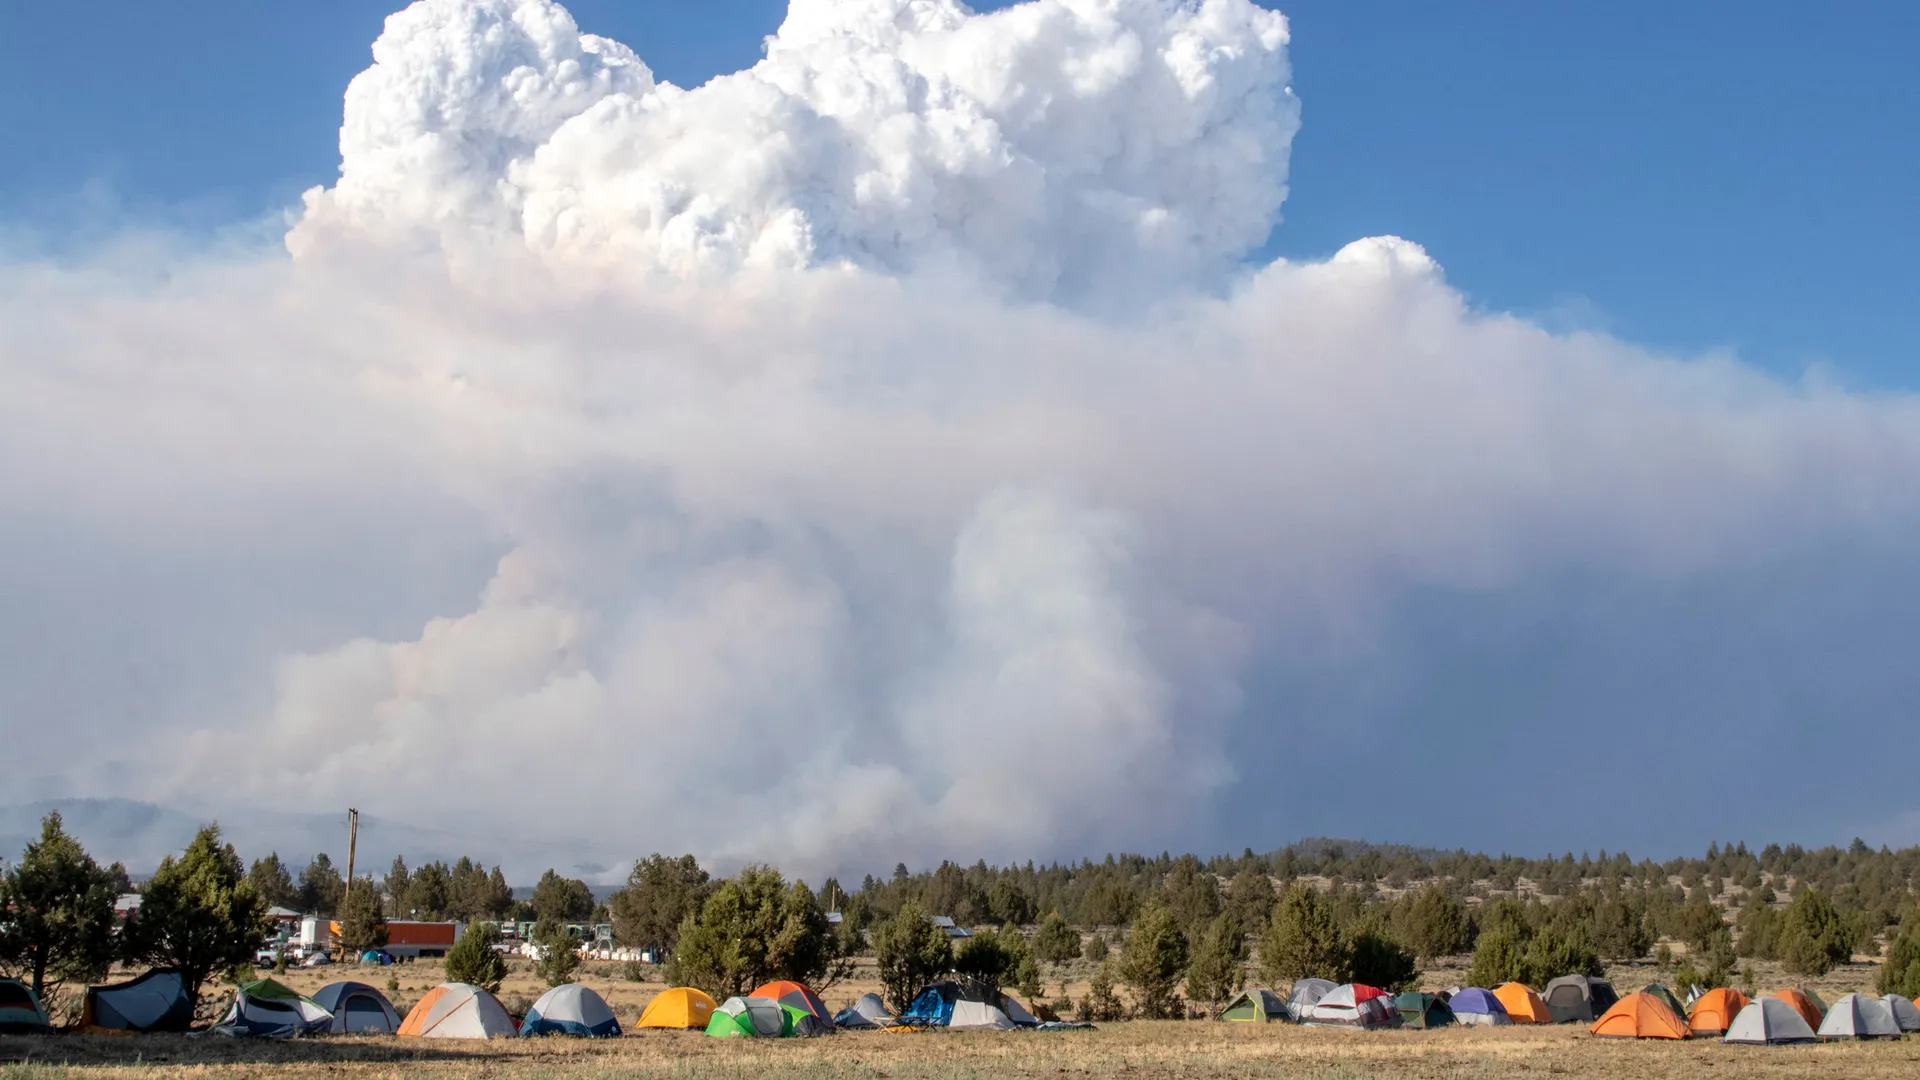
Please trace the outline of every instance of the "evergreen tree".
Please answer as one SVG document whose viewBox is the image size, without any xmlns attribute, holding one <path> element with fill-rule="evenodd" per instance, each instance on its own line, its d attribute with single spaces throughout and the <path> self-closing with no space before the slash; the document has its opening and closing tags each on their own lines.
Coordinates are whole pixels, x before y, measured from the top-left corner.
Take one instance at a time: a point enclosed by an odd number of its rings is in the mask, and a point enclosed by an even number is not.
<svg viewBox="0 0 1920 1080">
<path fill-rule="evenodd" d="M 1542 986 L 1553 978 L 1569 975 L 1586 975 L 1596 977 L 1604 975 L 1604 966 L 1581 926 L 1550 923 L 1536 932 L 1525 948 L 1525 970 L 1528 976 L 1521 980 L 1535 986 Z"/>
<path fill-rule="evenodd" d="M 1260 970 L 1263 981 L 1275 986 L 1310 977 L 1331 979 L 1337 983 L 1348 981 L 1350 955 L 1330 906 L 1314 887 L 1305 883 L 1296 883 L 1288 888 L 1276 905 L 1260 945 Z"/>
<path fill-rule="evenodd" d="M 918 903 L 910 899 L 903 903 L 893 917 L 875 925 L 872 936 L 879 977 L 887 1003 L 897 1012 L 904 1012 L 923 985 L 949 970 L 952 960 L 951 943 L 944 931 L 931 923 Z"/>
<path fill-rule="evenodd" d="M 401 856 L 396 855 L 382 883 L 381 890 L 387 899 L 389 908 L 399 917 L 405 910 L 405 901 L 410 885 L 411 877 L 407 864 Z"/>
<path fill-rule="evenodd" d="M 582 880 L 561 877 L 551 867 L 540 878 L 534 890 L 532 902 L 537 918 L 561 923 L 580 922 L 587 919 L 594 909 L 595 903 L 591 890 Z"/>
<path fill-rule="evenodd" d="M 496 993 L 508 974 L 506 961 L 497 948 L 501 940 L 498 926 L 485 921 L 470 923 L 447 955 L 445 962 L 445 970 L 447 981 L 465 983 Z"/>
<path fill-rule="evenodd" d="M 299 876 L 298 894 L 299 908 L 309 914 L 325 918 L 337 912 L 344 893 L 344 881 L 327 854 L 321 853 L 314 856 L 307 868 Z"/>
<path fill-rule="evenodd" d="M 1427 959 L 1454 955 L 1467 950 L 1469 925 L 1465 908 L 1438 885 L 1429 885 L 1404 897 L 1396 907 L 1394 921 L 1399 937 L 1412 947 L 1417 956 Z"/>
<path fill-rule="evenodd" d="M 339 938 L 343 951 L 349 956 L 357 958 L 366 952 L 382 948 L 388 943 L 389 933 L 377 890 L 370 876 L 351 883 L 341 903 L 338 920 L 340 928 Z"/>
<path fill-rule="evenodd" d="M 1033 942 L 1033 950 L 1038 960 L 1058 966 L 1066 964 L 1080 956 L 1081 944 L 1079 936 L 1056 910 L 1049 913 L 1041 922 Z"/>
<path fill-rule="evenodd" d="M 1166 908 L 1157 905 L 1145 909 L 1137 918 L 1127 940 L 1118 970 L 1120 977 L 1133 991 L 1138 1015 L 1152 1019 L 1178 1017 L 1181 1007 L 1177 991 L 1188 969 L 1190 960 L 1189 943 L 1174 914 Z"/>
<path fill-rule="evenodd" d="M 1030 951 L 1018 931 L 1010 927 L 997 932 L 989 931 L 976 933 L 963 941 L 954 954 L 952 964 L 954 972 L 964 979 L 981 1001 L 996 1001 L 1002 985 L 1024 958 L 1031 963 Z"/>
<path fill-rule="evenodd" d="M 766 980 L 789 979 L 822 991 L 848 975 L 851 966 L 813 894 L 799 881 L 789 886 L 775 869 L 750 864 L 734 879 L 723 883 L 680 928 L 678 950 L 668 963 L 669 978 L 678 984 L 698 987 L 724 1000 Z"/>
<path fill-rule="evenodd" d="M 673 858 L 656 853 L 636 863 L 627 880 L 627 886 L 611 898 L 615 940 L 622 945 L 650 951 L 658 960 L 674 948 L 680 924 L 696 911 L 711 888 L 709 875 L 691 854 Z"/>
<path fill-rule="evenodd" d="M 21 977 L 44 1003 L 50 992 L 69 981 L 84 983 L 105 976 L 115 955 L 115 884 L 110 873 L 101 869 L 76 839 L 65 833 L 60 813 L 54 812 L 43 817 L 40 838 L 27 845 L 19 862 L 0 875 L 0 965 Z"/>
<path fill-rule="evenodd" d="M 1187 972 L 1186 985 L 1189 998 L 1207 1003 L 1211 1010 L 1217 1010 L 1224 1001 L 1241 990 L 1245 983 L 1245 964 L 1248 954 L 1246 936 L 1230 911 L 1217 916 L 1208 927 L 1194 953 Z"/>
<path fill-rule="evenodd" d="M 1348 968 L 1352 981 L 1397 993 L 1412 987 L 1417 980 L 1419 972 L 1414 954 L 1383 934 L 1370 929 L 1354 935 L 1349 944 Z"/>
<path fill-rule="evenodd" d="M 535 925 L 532 937 L 539 957 L 535 972 L 551 987 L 573 982 L 582 962 L 577 942 L 568 932 L 565 924 L 554 917 L 542 917 Z"/>
<path fill-rule="evenodd" d="M 246 868 L 230 844 L 222 844 L 217 824 L 202 828 L 179 858 L 165 857 L 145 888 L 141 907 L 123 932 L 127 960 L 178 969 L 189 1001 L 197 1005 L 206 980 L 250 962 L 267 935 L 266 905 L 246 876 Z"/>
<path fill-rule="evenodd" d="M 1276 900 L 1275 889 L 1266 873 L 1253 867 L 1247 867 L 1235 875 L 1228 888 L 1225 903 L 1226 910 L 1245 931 L 1256 936 L 1263 932 Z"/>
<path fill-rule="evenodd" d="M 451 904 L 451 873 L 444 863 L 432 862 L 422 866 L 410 875 L 399 907 L 400 913 L 411 919 L 438 921 L 447 918 Z"/>
<path fill-rule="evenodd" d="M 1096 931 L 1090 937 L 1083 948 L 1082 955 L 1087 961 L 1097 964 L 1105 962 L 1109 956 L 1110 948 L 1104 935 Z"/>
<path fill-rule="evenodd" d="M 269 905 L 292 909 L 299 907 L 301 900 L 299 891 L 295 887 L 291 874 L 275 851 L 252 864 L 248 874 L 257 894 Z"/>
<path fill-rule="evenodd" d="M 1880 994 L 1898 993 L 1910 998 L 1920 998 L 1920 911 L 1906 919 L 1898 932 L 1890 937 L 1885 957 L 1878 974 L 1876 986 Z"/>
<path fill-rule="evenodd" d="M 1851 938 L 1840 915 L 1825 892 L 1816 888 L 1808 888 L 1796 897 L 1786 911 L 1779 945 L 1780 959 L 1790 972 L 1811 976 L 1824 975 L 1834 967 L 1849 960 L 1851 955 Z"/>
</svg>

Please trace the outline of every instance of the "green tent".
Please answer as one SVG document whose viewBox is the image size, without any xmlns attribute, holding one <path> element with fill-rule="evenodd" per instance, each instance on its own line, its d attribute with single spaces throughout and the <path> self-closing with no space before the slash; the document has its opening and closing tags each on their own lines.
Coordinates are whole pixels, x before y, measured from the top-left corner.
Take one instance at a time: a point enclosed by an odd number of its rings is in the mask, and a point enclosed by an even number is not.
<svg viewBox="0 0 1920 1080">
<path fill-rule="evenodd" d="M 1392 999 L 1401 1016 L 1403 1026 L 1411 1028 L 1434 1028 L 1457 1023 L 1457 1019 L 1447 1003 L 1434 994 L 1415 992 L 1404 992 Z"/>
<path fill-rule="evenodd" d="M 29 987 L 19 981 L 11 979 L 0 979 L 0 1034 L 22 1034 L 45 1033 L 51 1030 L 46 1016 L 37 998 Z"/>
<path fill-rule="evenodd" d="M 1661 984 L 1656 983 L 1644 986 L 1641 992 L 1654 997 L 1659 1000 L 1684 1021 L 1689 1017 L 1689 1011 L 1672 991 Z"/>
<path fill-rule="evenodd" d="M 714 1010 L 706 1028 L 706 1035 L 717 1038 L 781 1038 L 794 1036 L 795 1019 L 793 1010 L 767 998 L 732 997 Z"/>
<path fill-rule="evenodd" d="M 1220 1021 L 1237 1022 L 1264 1023 L 1288 1018 L 1285 1000 L 1271 990 L 1256 988 L 1242 992 L 1230 1001 L 1215 1018 Z"/>
</svg>

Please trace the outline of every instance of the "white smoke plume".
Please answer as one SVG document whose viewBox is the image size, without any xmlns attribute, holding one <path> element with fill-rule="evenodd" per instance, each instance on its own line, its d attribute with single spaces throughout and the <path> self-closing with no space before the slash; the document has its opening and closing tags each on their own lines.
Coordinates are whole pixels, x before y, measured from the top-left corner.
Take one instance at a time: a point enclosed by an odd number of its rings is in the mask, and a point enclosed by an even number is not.
<svg viewBox="0 0 1920 1080">
<path fill-rule="evenodd" d="M 1285 20 L 1244 0 L 1038 0 L 985 16 L 947 0 L 798 0 L 757 67 L 682 91 L 545 0 L 423 0 L 393 17 L 347 97 L 339 182 L 309 194 L 282 258 L 270 253 L 137 253 L 78 267 L 14 260 L 0 290 L 0 462 L 11 529 L 0 541 L 15 714 L 57 707 L 104 738 L 77 764 L 60 729 L 11 731 L 23 774 L 166 797 L 186 790 L 307 809 L 350 803 L 389 818 L 518 838 L 577 822 L 606 862 L 660 848 L 818 872 L 939 859 L 1069 857 L 1116 847 L 1277 843 L 1308 832 L 1393 834 L 1397 804 L 1446 802 L 1498 757 L 1511 794 L 1471 782 L 1475 800 L 1514 817 L 1539 796 L 1523 777 L 1590 784 L 1595 769 L 1706 769 L 1734 736 L 1801 739 L 1810 720 L 1782 700 L 1887 721 L 1917 685 L 1903 663 L 1854 647 L 1920 595 L 1903 556 L 1920 528 L 1920 407 L 1775 380 L 1721 357 L 1676 361 L 1597 335 L 1556 336 L 1511 316 L 1474 314 L 1417 244 L 1361 239 L 1324 264 L 1238 265 L 1276 223 L 1297 111 L 1288 82 Z M 1567 714 L 1597 711 L 1694 756 L 1670 765 L 1533 732 L 1495 707 L 1510 685 Z M 1434 718 L 1457 639 L 1512 656 L 1456 717 Z M 1448 835 L 1433 842 L 1619 845 L 1605 832 Z M 1581 660 L 1535 665 L 1506 636 L 1570 638 Z M 1315 809 L 1330 781 L 1401 794 Z M 1768 621 L 1811 595 L 1831 600 L 1823 621 Z M 1645 596 L 1695 597 L 1680 618 L 1637 613 Z M 102 655 L 71 670 L 45 660 L 82 642 Z"/>
</svg>

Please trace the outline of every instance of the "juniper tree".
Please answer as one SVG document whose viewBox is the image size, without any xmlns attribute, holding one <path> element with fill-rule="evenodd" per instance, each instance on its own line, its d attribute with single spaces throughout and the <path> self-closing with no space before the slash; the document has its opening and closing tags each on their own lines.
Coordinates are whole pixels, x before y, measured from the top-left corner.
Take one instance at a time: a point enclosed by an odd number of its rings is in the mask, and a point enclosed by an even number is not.
<svg viewBox="0 0 1920 1080">
<path fill-rule="evenodd" d="M 101 869 L 77 840 L 65 832 L 61 815 L 56 811 L 43 817 L 40 838 L 27 845 L 20 860 L 0 876 L 0 965 L 18 974 L 44 1003 L 50 992 L 68 981 L 85 982 L 104 976 L 116 952 L 113 875 Z"/>
</svg>

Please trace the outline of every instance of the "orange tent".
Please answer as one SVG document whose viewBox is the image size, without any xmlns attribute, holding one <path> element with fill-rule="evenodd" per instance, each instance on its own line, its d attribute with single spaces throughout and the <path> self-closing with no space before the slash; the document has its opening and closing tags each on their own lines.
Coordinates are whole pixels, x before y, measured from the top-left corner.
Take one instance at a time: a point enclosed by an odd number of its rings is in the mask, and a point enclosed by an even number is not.
<svg viewBox="0 0 1920 1080">
<path fill-rule="evenodd" d="M 833 1017 L 819 997 L 806 987 L 796 982 L 780 980 L 766 983 L 752 991 L 750 996 L 768 998 L 790 1007 L 812 1014 L 825 1024 L 830 1031 L 833 1027 Z"/>
<path fill-rule="evenodd" d="M 1701 996 L 1693 1005 L 1689 1020 L 1690 1029 L 1697 1035 L 1724 1035 L 1740 1011 L 1750 1003 L 1748 998 L 1737 990 L 1726 988 L 1716 988 Z"/>
<path fill-rule="evenodd" d="M 641 1014 L 636 1026 L 646 1028 L 689 1029 L 705 1030 L 717 1005 L 712 998 L 696 988 L 676 987 L 663 991 L 651 1000 Z"/>
<path fill-rule="evenodd" d="M 1809 1027 L 1817 1031 L 1824 1018 L 1823 1012 L 1806 993 L 1796 988 L 1779 990 L 1770 996 L 1786 1002 L 1794 1008 L 1807 1023 Z"/>
<path fill-rule="evenodd" d="M 1650 993 L 1636 992 L 1621 999 L 1605 1012 L 1590 1028 L 1590 1034 L 1603 1037 L 1683 1039 L 1689 1036 L 1689 1027 L 1666 1003 Z"/>
<path fill-rule="evenodd" d="M 1507 982 L 1493 989 L 1493 993 L 1507 1012 L 1513 1024 L 1535 1023 L 1546 1024 L 1553 1022 L 1547 1006 L 1537 993 L 1525 985 L 1517 982 Z"/>
</svg>

